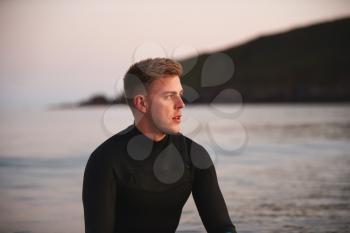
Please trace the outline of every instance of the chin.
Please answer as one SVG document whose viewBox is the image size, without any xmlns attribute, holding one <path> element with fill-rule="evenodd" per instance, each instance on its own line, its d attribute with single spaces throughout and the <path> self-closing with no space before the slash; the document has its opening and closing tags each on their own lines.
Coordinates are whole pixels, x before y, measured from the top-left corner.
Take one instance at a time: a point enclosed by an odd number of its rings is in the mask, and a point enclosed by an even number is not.
<svg viewBox="0 0 350 233">
<path fill-rule="evenodd" d="M 166 127 L 168 128 L 164 128 L 163 131 L 164 133 L 169 134 L 178 134 L 180 131 L 180 127 Z"/>
</svg>

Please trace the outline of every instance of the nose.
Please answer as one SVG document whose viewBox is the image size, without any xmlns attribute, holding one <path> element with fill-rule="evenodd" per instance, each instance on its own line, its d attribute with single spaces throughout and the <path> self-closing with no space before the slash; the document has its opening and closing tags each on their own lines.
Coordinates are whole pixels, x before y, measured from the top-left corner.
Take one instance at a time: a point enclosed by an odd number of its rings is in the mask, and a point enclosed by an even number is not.
<svg viewBox="0 0 350 233">
<path fill-rule="evenodd" d="M 185 105 L 184 101 L 183 101 L 181 96 L 177 96 L 175 106 L 175 108 L 184 108 L 185 106 Z"/>
</svg>

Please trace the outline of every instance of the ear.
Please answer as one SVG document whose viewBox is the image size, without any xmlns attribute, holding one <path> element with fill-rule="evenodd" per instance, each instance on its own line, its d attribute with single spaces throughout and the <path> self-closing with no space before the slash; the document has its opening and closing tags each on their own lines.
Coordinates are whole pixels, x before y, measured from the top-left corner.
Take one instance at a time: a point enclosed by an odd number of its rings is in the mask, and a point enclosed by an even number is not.
<svg viewBox="0 0 350 233">
<path fill-rule="evenodd" d="M 147 109 L 147 105 L 146 100 L 144 95 L 136 95 L 133 99 L 133 103 L 135 108 L 139 111 L 143 113 L 146 113 Z"/>
</svg>

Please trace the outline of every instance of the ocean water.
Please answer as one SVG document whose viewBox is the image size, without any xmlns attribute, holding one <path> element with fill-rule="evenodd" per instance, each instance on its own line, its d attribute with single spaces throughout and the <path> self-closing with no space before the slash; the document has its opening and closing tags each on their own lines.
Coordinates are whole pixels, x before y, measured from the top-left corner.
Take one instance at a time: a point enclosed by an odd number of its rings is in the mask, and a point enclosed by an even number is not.
<svg viewBox="0 0 350 233">
<path fill-rule="evenodd" d="M 226 105 L 185 107 L 182 132 L 205 146 L 212 156 L 218 176 L 219 183 L 231 217 L 239 232 L 350 232 L 350 104 L 307 104 L 271 105 Z M 0 232 L 9 233 L 78 233 L 84 231 L 83 212 L 81 198 L 81 192 L 84 168 L 90 153 L 103 141 L 132 123 L 131 112 L 124 106 L 57 110 L 22 110 L 0 111 Z M 178 232 L 205 232 L 205 231 L 191 196 L 183 210 Z"/>
</svg>

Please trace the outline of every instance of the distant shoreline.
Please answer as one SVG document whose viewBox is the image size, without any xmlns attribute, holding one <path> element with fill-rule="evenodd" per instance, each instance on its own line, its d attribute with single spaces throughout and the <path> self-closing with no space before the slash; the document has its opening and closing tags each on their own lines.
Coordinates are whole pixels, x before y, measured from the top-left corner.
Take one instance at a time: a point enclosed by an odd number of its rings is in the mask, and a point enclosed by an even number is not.
<svg viewBox="0 0 350 233">
<path fill-rule="evenodd" d="M 243 105 L 350 105 L 350 100 L 346 100 L 348 101 L 293 101 L 285 101 L 265 102 L 261 101 L 253 102 L 242 102 Z M 47 106 L 47 109 L 54 110 L 76 109 L 80 109 L 96 107 L 101 107 L 122 106 L 127 106 L 127 104 L 123 103 L 117 103 L 113 104 L 91 104 L 80 106 L 82 105 L 74 104 L 65 104 L 51 105 Z M 198 106 L 223 105 L 238 105 L 242 103 L 228 103 L 222 102 L 224 103 L 188 103 L 187 102 L 186 107 Z"/>
<path fill-rule="evenodd" d="M 339 103 L 350 102 L 350 18 L 341 18 L 341 19 L 320 23 L 270 35 L 264 35 L 240 45 L 220 51 L 202 54 L 197 57 L 191 57 L 179 62 L 185 67 L 193 67 L 181 78 L 184 89 L 184 99 L 191 100 L 190 105 L 218 103 L 223 104 L 242 103 L 246 104 L 251 103 L 257 104 L 276 103 Z M 124 96 L 117 96 L 113 98 L 109 98 L 100 93 L 96 93 L 86 100 L 75 103 L 60 105 L 66 108 L 92 106 L 107 106 L 121 104 L 125 104 Z"/>
</svg>

